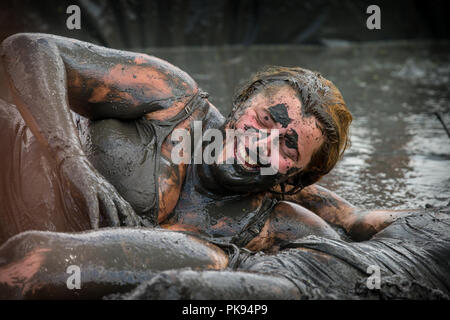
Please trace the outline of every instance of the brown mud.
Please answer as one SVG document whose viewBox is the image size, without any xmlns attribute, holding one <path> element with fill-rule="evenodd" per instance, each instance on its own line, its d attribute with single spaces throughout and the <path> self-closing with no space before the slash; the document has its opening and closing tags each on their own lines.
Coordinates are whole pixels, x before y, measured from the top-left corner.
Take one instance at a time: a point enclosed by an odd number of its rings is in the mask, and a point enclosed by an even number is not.
<svg viewBox="0 0 450 320">
<path fill-rule="evenodd" d="M 277 105 L 269 107 L 269 112 L 274 122 L 279 123 L 281 124 L 283 128 L 286 128 L 292 121 L 292 120 L 289 116 L 287 110 L 286 105 L 282 104 L 277 104 Z"/>
</svg>

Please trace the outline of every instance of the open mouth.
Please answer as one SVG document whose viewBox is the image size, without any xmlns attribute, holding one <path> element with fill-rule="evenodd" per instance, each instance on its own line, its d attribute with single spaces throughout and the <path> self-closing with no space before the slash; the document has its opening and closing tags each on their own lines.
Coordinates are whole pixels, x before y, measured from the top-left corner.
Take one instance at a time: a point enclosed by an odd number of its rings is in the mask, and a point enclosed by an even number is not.
<svg viewBox="0 0 450 320">
<path fill-rule="evenodd" d="M 269 164 L 265 165 L 260 162 L 258 158 L 259 158 L 257 154 L 255 152 L 253 158 L 250 157 L 250 150 L 246 147 L 245 147 L 244 143 L 238 143 L 238 139 L 236 138 L 235 137 L 234 151 L 234 155 L 238 165 L 239 165 L 247 171 L 254 172 L 260 171 L 261 166 L 262 167 L 267 167 L 271 165 Z"/>
<path fill-rule="evenodd" d="M 248 171 L 259 171 L 259 165 L 255 163 L 257 161 L 251 161 L 250 158 L 248 150 L 243 143 L 238 143 L 238 139 L 236 137 L 235 139 L 235 143 L 234 147 L 235 159 L 237 160 L 237 164 L 239 165 Z M 250 163 L 250 162 L 250 161 L 254 163 Z"/>
</svg>

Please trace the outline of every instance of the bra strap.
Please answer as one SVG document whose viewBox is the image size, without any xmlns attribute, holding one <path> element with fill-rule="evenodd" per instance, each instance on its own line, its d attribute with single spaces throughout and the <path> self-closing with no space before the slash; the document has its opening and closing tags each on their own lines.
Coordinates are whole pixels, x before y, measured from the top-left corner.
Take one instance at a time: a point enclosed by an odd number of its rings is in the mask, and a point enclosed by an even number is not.
<svg viewBox="0 0 450 320">
<path fill-rule="evenodd" d="M 156 141 L 156 152 L 153 152 L 154 174 L 155 196 L 152 204 L 142 211 L 142 216 L 153 226 L 158 226 L 159 200 L 159 180 L 160 160 L 162 144 L 177 125 L 186 119 L 196 110 L 201 107 L 206 107 L 209 105 L 205 100 L 209 95 L 205 92 L 199 89 L 197 93 L 189 100 L 181 112 L 167 120 L 149 120 L 144 117 L 140 119 L 142 125 L 152 132 L 157 141 L 152 140 L 145 148 L 153 148 Z M 147 149 L 144 154 L 148 154 Z"/>
</svg>

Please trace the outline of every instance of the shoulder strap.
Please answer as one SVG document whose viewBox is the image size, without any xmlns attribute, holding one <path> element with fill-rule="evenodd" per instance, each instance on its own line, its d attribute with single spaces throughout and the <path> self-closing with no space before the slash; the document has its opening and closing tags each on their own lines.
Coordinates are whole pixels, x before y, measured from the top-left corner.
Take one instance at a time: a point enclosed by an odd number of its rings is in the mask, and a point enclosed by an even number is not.
<svg viewBox="0 0 450 320">
<path fill-rule="evenodd" d="M 244 247 L 254 238 L 260 233 L 262 229 L 274 207 L 277 202 L 276 198 L 265 196 L 262 201 L 261 205 L 255 210 L 249 213 L 248 217 L 247 222 L 241 231 L 232 238 L 231 242 L 235 244 L 239 247 Z"/>
<path fill-rule="evenodd" d="M 167 120 L 149 120 L 143 117 L 139 120 L 145 131 L 151 131 L 152 135 L 154 138 L 146 144 L 143 162 L 147 160 L 146 158 L 149 153 L 147 149 L 157 148 L 149 154 L 153 154 L 154 172 L 155 196 L 152 204 L 143 211 L 142 216 L 153 226 L 158 226 L 159 198 L 159 174 L 160 164 L 161 148 L 163 143 L 167 137 L 179 123 L 186 119 L 197 109 L 201 107 L 205 109 L 208 105 L 205 99 L 209 96 L 207 93 L 199 89 L 199 90 L 187 103 L 181 112 Z"/>
</svg>

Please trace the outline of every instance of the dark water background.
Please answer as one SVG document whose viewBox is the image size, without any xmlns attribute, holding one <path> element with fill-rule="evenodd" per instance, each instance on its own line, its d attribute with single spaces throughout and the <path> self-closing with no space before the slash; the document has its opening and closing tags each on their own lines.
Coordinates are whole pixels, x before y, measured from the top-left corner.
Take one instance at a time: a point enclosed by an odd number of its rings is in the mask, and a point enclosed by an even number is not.
<svg viewBox="0 0 450 320">
<path fill-rule="evenodd" d="M 406 41 L 377 42 L 354 44 L 337 40 L 328 42 L 328 46 L 282 45 L 188 47 L 164 48 L 141 50 L 167 60 L 188 72 L 210 95 L 210 100 L 225 116 L 229 112 L 233 94 L 240 84 L 265 65 L 299 66 L 320 72 L 340 89 L 348 106 L 354 117 L 351 132 L 352 145 L 335 169 L 319 183 L 357 205 L 369 208 L 403 208 L 422 207 L 428 204 L 436 206 L 445 205 L 450 201 L 450 140 L 434 112 L 440 112 L 446 125 L 450 128 L 450 42 Z"/>
<path fill-rule="evenodd" d="M 221 0 L 210 1 L 198 0 L 94 0 L 39 0 L 2 0 L 0 4 L 0 41 L 17 32 L 44 32 L 75 38 L 110 47 L 136 51 L 146 51 L 169 61 L 190 73 L 201 86 L 211 94 L 211 100 L 225 115 L 229 111 L 233 93 L 240 83 L 265 65 L 300 66 L 318 71 L 331 80 L 340 88 L 354 117 L 351 133 L 353 144 L 335 170 L 322 180 L 322 184 L 354 203 L 370 208 L 379 207 L 420 207 L 426 204 L 445 205 L 450 201 L 450 140 L 433 112 L 440 111 L 446 124 L 450 127 L 450 52 L 450 42 L 438 42 L 450 38 L 449 1 L 380 0 L 376 2 L 381 12 L 381 29 L 371 30 L 366 27 L 367 9 L 374 2 L 370 0 L 262 0 L 235 1 Z M 81 11 L 81 30 L 66 28 L 66 7 L 77 4 Z M 4 94 L 0 85 L 0 97 Z M 143 50 L 138 48 L 156 48 Z"/>
</svg>

